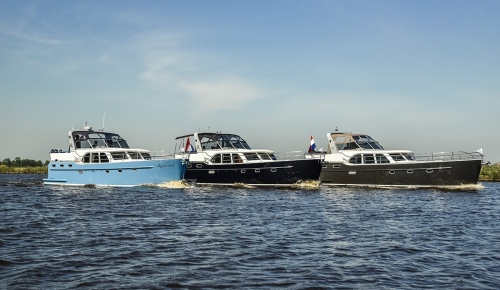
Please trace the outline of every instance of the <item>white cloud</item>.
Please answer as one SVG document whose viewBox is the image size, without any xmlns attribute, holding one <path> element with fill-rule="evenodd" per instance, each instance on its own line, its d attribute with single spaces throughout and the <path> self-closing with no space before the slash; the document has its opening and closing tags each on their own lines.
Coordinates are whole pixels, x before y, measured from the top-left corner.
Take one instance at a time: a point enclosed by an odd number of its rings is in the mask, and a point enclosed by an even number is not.
<svg viewBox="0 0 500 290">
<path fill-rule="evenodd" d="M 217 56 L 195 53 L 188 44 L 193 35 L 182 35 L 177 33 L 171 34 L 163 32 L 155 32 L 139 39 L 139 53 L 142 57 L 145 67 L 141 76 L 143 80 L 170 92 L 174 90 L 184 92 L 193 103 L 189 106 L 200 111 L 238 110 L 245 104 L 261 96 L 260 90 L 250 83 L 239 76 L 234 76 L 234 72 L 221 69 L 221 67 L 232 67 L 219 64 L 220 60 Z"/>
<path fill-rule="evenodd" d="M 218 80 L 211 82 L 190 83 L 186 82 L 179 85 L 179 88 L 191 95 L 196 104 L 198 111 L 203 110 L 217 111 L 218 110 L 239 110 L 244 104 L 260 97 L 261 92 L 250 84 L 238 79 L 228 78 L 229 79 Z"/>
</svg>

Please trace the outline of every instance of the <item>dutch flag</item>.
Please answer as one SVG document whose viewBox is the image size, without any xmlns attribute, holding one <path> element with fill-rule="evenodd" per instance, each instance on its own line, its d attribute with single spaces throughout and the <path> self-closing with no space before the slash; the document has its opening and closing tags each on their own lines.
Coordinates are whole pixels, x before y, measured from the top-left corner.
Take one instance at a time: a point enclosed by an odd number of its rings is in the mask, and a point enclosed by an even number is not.
<svg viewBox="0 0 500 290">
<path fill-rule="evenodd" d="M 190 140 L 191 139 L 187 138 L 186 146 L 185 147 L 184 152 L 194 152 L 194 147 L 190 144 Z"/>
<path fill-rule="evenodd" d="M 316 145 L 313 137 L 311 134 L 310 140 L 310 144 L 308 152 L 310 153 L 315 151 Z"/>
</svg>

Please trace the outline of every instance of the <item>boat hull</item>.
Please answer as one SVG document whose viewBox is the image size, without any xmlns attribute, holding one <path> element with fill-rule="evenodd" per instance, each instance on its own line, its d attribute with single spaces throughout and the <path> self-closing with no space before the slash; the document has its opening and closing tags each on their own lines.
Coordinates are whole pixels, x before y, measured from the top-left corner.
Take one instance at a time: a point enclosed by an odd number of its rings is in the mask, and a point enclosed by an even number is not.
<svg viewBox="0 0 500 290">
<path fill-rule="evenodd" d="M 288 185 L 310 180 L 318 180 L 321 170 L 321 163 L 319 160 L 305 159 L 299 160 L 279 160 L 266 162 L 256 163 L 228 164 L 206 164 L 202 162 L 191 162 L 186 171 L 185 175 L 185 179 L 189 181 L 193 181 L 200 184 L 230 184 L 241 183 L 251 185 Z"/>
<path fill-rule="evenodd" d="M 156 159 L 154 160 L 138 160 L 126 162 L 94 163 L 80 163 L 60 161 L 53 161 L 49 163 L 48 170 L 48 177 L 43 180 L 44 184 L 57 185 L 72 185 L 76 186 L 81 185 L 110 186 L 135 186 L 149 184 L 156 184 L 178 180 L 182 180 L 186 169 L 186 165 L 183 159 Z"/>
<path fill-rule="evenodd" d="M 480 171 L 481 170 L 482 160 L 476 159 L 471 160 L 435 161 L 409 163 L 357 165 L 353 165 L 325 162 L 323 163 L 320 178 L 321 183 L 327 185 L 365 185 L 388 186 L 451 186 L 471 184 L 477 184 Z"/>
</svg>

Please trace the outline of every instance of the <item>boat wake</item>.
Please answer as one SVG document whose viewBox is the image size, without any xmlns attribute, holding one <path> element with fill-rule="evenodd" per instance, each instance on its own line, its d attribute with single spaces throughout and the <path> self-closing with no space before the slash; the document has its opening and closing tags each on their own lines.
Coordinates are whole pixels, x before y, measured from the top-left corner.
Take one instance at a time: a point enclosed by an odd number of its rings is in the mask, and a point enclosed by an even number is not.
<svg viewBox="0 0 500 290">
<path fill-rule="evenodd" d="M 471 190 L 480 190 L 486 188 L 480 183 L 476 184 L 465 184 L 453 186 L 438 186 L 434 187 L 437 189 L 444 190 L 456 191 Z"/>
<path fill-rule="evenodd" d="M 296 183 L 291 186 L 292 188 L 301 189 L 316 189 L 320 188 L 321 184 L 322 183 L 318 180 L 309 180 L 307 181 L 300 181 Z"/>
<path fill-rule="evenodd" d="M 164 188 L 180 189 L 187 188 L 191 188 L 195 187 L 195 185 L 191 183 L 184 180 L 174 180 L 176 181 L 171 181 L 158 184 L 154 184 L 150 186 Z"/>
<path fill-rule="evenodd" d="M 248 189 L 252 188 L 256 188 L 255 186 L 246 184 L 244 183 L 234 183 L 232 186 L 232 187 L 237 188 L 248 188 Z"/>
</svg>

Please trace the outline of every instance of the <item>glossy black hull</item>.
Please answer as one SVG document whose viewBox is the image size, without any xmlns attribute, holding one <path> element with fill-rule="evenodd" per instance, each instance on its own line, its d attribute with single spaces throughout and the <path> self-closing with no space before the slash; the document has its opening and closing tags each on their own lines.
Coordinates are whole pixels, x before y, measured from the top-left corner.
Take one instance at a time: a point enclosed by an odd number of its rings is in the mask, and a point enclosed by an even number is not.
<svg viewBox="0 0 500 290">
<path fill-rule="evenodd" d="M 300 160 L 279 160 L 256 163 L 224 164 L 210 165 L 200 162 L 191 162 L 186 171 L 185 176 L 185 180 L 203 184 L 230 184 L 241 183 L 251 185 L 288 185 L 310 180 L 318 180 L 321 170 L 321 164 L 320 160 L 314 159 L 302 159 Z"/>
<path fill-rule="evenodd" d="M 381 164 L 359 165 L 352 165 L 333 163 L 323 163 L 320 180 L 324 185 L 365 185 L 388 186 L 452 186 L 472 184 L 477 184 L 478 178 L 481 170 L 482 160 L 473 160 L 437 161 L 427 162 L 419 162 L 408 164 Z"/>
</svg>

